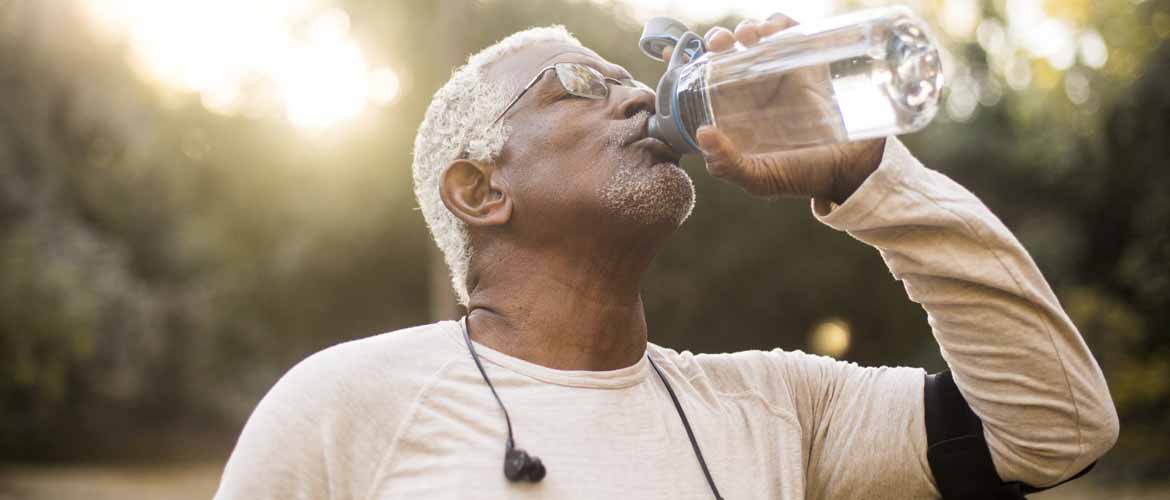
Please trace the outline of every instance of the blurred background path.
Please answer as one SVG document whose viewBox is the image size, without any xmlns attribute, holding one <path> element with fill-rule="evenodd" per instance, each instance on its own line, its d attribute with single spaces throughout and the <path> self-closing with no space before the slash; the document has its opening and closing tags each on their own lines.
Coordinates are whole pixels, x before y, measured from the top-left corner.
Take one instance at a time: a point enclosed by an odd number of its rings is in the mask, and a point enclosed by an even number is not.
<svg viewBox="0 0 1170 500">
<path fill-rule="evenodd" d="M 0 466 L 0 500 L 209 500 L 214 494 L 223 465 L 215 462 L 199 464 L 157 465 L 111 465 Z"/>
</svg>

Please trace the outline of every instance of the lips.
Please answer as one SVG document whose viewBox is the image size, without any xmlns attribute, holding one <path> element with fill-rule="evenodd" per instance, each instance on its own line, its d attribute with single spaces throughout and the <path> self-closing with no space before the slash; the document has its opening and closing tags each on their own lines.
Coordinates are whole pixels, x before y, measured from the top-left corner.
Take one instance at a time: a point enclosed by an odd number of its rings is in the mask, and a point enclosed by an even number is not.
<svg viewBox="0 0 1170 500">
<path fill-rule="evenodd" d="M 652 137 L 646 137 L 634 142 L 633 146 L 644 149 L 650 153 L 656 162 L 663 162 L 677 165 L 681 157 L 668 145 L 659 139 Z"/>
<path fill-rule="evenodd" d="M 677 165 L 680 160 L 681 155 L 676 152 L 666 143 L 648 134 L 648 117 L 639 128 L 639 132 L 629 144 L 637 148 L 642 149 L 649 153 L 657 163 L 669 163 Z"/>
</svg>

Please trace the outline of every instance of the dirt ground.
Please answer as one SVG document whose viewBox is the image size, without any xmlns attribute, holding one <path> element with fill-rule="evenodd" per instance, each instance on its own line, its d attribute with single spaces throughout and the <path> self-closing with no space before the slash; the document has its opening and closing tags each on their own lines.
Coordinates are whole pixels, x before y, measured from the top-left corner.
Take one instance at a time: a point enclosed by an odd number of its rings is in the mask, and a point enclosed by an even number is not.
<svg viewBox="0 0 1170 500">
<path fill-rule="evenodd" d="M 197 463 L 174 465 L 81 465 L 58 466 L 0 465 L 0 500 L 208 500 L 214 494 L 222 469 L 222 463 Z M 1170 498 L 1170 485 L 1159 488 L 1104 488 L 1083 481 L 1079 481 L 1051 491 L 1030 496 L 1036 500 L 1150 500 Z"/>
</svg>

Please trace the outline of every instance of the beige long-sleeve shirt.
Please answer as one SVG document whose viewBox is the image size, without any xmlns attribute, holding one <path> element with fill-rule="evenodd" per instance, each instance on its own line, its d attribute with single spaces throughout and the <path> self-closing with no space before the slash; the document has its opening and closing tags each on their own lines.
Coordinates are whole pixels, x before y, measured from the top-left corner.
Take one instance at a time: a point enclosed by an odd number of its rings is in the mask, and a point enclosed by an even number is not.
<svg viewBox="0 0 1170 500">
<path fill-rule="evenodd" d="M 710 492 L 667 392 L 646 361 L 610 372 L 557 371 L 478 346 L 486 370 L 512 415 L 518 446 L 542 458 L 549 475 L 540 483 L 508 483 L 502 472 L 505 432 L 502 414 L 471 360 L 458 322 L 442 322 L 341 344 L 316 354 L 297 365 L 272 388 L 252 414 L 226 467 L 216 499 L 563 498 L 710 498 Z M 1046 486 L 1075 474 L 1110 448 L 1117 437 L 1117 416 L 1099 367 L 1026 251 L 980 201 L 948 178 L 924 167 L 895 139 L 889 139 L 880 167 L 841 207 L 814 203 L 814 214 L 825 223 L 877 248 L 912 300 L 921 304 L 960 390 L 983 422 L 995 466 L 1002 478 Z M 796 351 L 779 350 L 695 355 L 649 344 L 646 348 L 676 391 L 724 498 L 843 499 L 925 499 L 939 496 L 927 463 L 921 368 L 864 367 Z"/>
</svg>

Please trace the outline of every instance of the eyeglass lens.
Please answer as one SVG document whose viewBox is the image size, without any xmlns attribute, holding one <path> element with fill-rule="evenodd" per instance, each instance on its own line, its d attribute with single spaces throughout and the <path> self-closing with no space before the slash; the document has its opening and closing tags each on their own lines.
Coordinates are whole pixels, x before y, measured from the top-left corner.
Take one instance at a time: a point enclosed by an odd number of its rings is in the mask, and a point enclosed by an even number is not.
<svg viewBox="0 0 1170 500">
<path fill-rule="evenodd" d="M 554 65 L 555 72 L 562 85 L 570 94 L 580 97 L 595 99 L 602 99 L 608 96 L 608 88 L 604 76 L 595 70 L 584 65 L 567 63 L 559 63 Z"/>
</svg>

